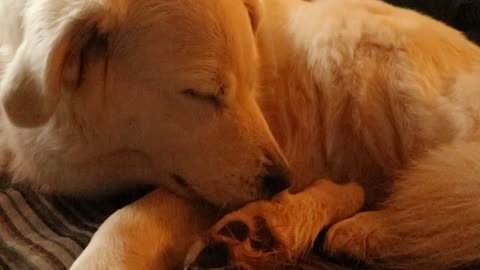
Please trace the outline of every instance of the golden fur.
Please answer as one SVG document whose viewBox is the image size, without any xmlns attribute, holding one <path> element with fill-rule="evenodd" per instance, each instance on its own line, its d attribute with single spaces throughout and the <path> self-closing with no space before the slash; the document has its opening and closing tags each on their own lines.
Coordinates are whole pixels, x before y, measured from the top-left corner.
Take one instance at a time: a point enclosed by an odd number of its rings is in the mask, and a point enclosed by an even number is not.
<svg viewBox="0 0 480 270">
<path fill-rule="evenodd" d="M 354 256 L 376 267 L 411 270 L 456 268 L 480 260 L 480 48 L 467 40 L 461 33 L 423 15 L 374 0 L 321 0 L 308 2 L 299 0 L 163 1 L 147 0 L 19 1 L 0 2 L 0 15 L 9 5 L 25 16 L 25 40 L 20 39 L 6 16 L 4 29 L 0 28 L 3 70 L 1 88 L 5 113 L 1 141 L 6 171 L 48 190 L 79 193 L 108 191 L 137 179 L 162 187 L 107 219 L 73 267 L 77 269 L 169 269 L 182 267 L 183 261 L 191 268 L 208 268 L 222 259 L 224 266 L 237 266 L 246 269 L 281 269 L 307 253 L 321 229 L 331 225 L 324 242 L 324 252 Z M 217 221 L 217 210 L 211 209 L 195 199 L 235 207 L 263 197 L 258 180 L 267 165 L 284 166 L 288 163 L 292 188 L 268 201 L 253 202 Z M 229 256 L 211 258 L 218 247 Z"/>
<path fill-rule="evenodd" d="M 201 9 L 197 9 L 196 1 L 145 1 L 63 0 L 47 1 L 26 0 L 18 13 L 25 16 L 23 23 L 25 35 L 20 44 L 8 38 L 2 47 L 13 48 L 13 54 L 4 56 L 9 62 L 2 79 L 1 88 L 7 127 L 3 130 L 4 149 L 15 154 L 6 169 L 14 175 L 16 180 L 24 180 L 46 191 L 82 194 L 103 192 L 128 185 L 139 180 L 145 183 L 161 185 L 190 197 L 194 194 L 220 205 L 226 202 L 236 206 L 263 197 L 259 178 L 268 166 L 285 166 L 285 160 L 268 127 L 255 100 L 253 88 L 258 74 L 250 66 L 257 62 L 257 53 L 251 28 L 241 28 L 233 34 L 224 32 L 224 28 L 235 28 L 234 24 L 250 25 L 249 16 L 242 2 L 233 2 L 226 7 L 216 2 L 209 2 Z M 227 8 L 234 8 L 241 11 L 225 18 Z M 242 55 L 243 61 L 236 61 L 236 55 L 230 54 L 229 49 Z M 176 176 L 181 176 L 189 189 L 175 181 Z M 10 0 L 2 3 L 4 11 L 8 11 Z M 188 22 L 178 23 L 179 18 L 190 17 Z M 206 164 L 220 168 L 212 171 Z M 4 31 L 21 31 L 12 27 Z M 211 30 L 207 35 L 202 30 L 207 28 Z M 10 5 L 19 3 L 11 0 Z"/>
</svg>

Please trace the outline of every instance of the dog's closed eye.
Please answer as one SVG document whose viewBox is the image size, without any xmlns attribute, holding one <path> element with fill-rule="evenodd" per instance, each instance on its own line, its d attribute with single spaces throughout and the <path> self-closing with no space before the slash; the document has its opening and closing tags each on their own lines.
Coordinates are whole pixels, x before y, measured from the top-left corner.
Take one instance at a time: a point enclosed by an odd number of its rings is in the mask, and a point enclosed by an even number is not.
<svg viewBox="0 0 480 270">
<path fill-rule="evenodd" d="M 215 106 L 216 107 L 220 107 L 223 105 L 221 99 L 218 95 L 210 94 L 205 94 L 195 90 L 196 89 L 187 89 L 183 91 L 183 94 L 193 99 L 194 99 L 209 103 Z"/>
</svg>

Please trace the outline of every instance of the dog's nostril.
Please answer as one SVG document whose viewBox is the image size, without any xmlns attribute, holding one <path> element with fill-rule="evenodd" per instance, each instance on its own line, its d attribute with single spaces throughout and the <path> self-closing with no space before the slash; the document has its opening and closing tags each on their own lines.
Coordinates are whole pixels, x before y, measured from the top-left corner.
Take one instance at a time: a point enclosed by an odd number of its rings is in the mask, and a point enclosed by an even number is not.
<svg viewBox="0 0 480 270">
<path fill-rule="evenodd" d="M 288 175 L 288 171 L 285 167 L 281 166 L 267 166 L 265 173 L 261 176 L 262 186 L 262 192 L 266 198 L 271 199 L 275 195 L 289 188 L 290 184 Z"/>
</svg>

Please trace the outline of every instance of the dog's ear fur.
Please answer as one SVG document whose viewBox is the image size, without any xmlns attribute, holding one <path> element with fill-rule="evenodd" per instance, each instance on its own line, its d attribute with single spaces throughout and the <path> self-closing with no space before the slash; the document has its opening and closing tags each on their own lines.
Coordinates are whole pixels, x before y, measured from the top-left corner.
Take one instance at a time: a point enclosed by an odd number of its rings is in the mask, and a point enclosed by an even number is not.
<svg viewBox="0 0 480 270">
<path fill-rule="evenodd" d="M 50 119 L 55 112 L 62 96 L 62 92 L 69 88 L 75 88 L 81 82 L 85 57 L 91 54 L 93 50 L 96 55 L 100 52 L 107 53 L 109 36 L 121 22 L 126 13 L 127 6 L 122 0 L 90 0 L 70 1 L 62 0 L 60 1 L 37 1 L 40 5 L 29 8 L 24 16 L 24 39 L 15 54 L 11 62 L 5 71 L 0 87 L 2 104 L 9 120 L 18 127 L 31 128 L 42 126 Z"/>
<path fill-rule="evenodd" d="M 259 0 L 243 0 L 244 4 L 246 7 L 250 17 L 250 19 L 252 26 L 254 32 L 256 32 L 263 16 L 263 7 Z"/>
</svg>

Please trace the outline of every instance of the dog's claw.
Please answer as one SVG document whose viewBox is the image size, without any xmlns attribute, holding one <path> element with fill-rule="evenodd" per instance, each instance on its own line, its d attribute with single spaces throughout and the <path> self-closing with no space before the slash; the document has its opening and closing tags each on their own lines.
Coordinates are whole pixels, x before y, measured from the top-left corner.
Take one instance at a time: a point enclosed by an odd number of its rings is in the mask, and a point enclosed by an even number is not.
<svg viewBox="0 0 480 270">
<path fill-rule="evenodd" d="M 191 247 L 186 256 L 186 258 L 184 262 L 184 270 L 194 270 L 196 269 L 194 265 L 198 256 L 205 247 L 206 246 L 205 242 L 201 239 L 195 242 Z"/>
<path fill-rule="evenodd" d="M 184 265 L 184 270 L 216 269 L 225 269 L 229 267 L 230 261 L 230 252 L 229 248 L 227 244 L 222 242 L 212 243 L 208 245 L 202 240 L 198 240 L 192 247 L 188 253 L 185 260 Z"/>
</svg>

